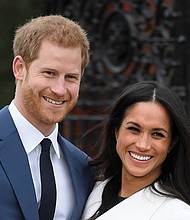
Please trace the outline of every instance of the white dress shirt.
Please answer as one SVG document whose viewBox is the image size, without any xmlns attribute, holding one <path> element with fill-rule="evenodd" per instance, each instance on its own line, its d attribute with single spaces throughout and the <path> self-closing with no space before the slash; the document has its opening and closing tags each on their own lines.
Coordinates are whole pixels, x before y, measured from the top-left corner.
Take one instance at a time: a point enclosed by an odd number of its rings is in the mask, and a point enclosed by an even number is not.
<svg viewBox="0 0 190 220">
<path fill-rule="evenodd" d="M 57 141 L 58 131 L 58 123 L 53 131 L 48 137 L 52 142 L 52 146 L 50 150 L 50 155 L 52 162 L 55 177 L 57 193 L 56 209 L 55 212 L 54 220 L 65 220 L 69 219 L 72 214 L 72 212 L 74 205 L 74 192 L 71 179 L 67 165 L 63 154 Z M 40 159 L 41 148 L 40 143 L 45 137 L 42 133 L 33 126 L 30 122 L 26 120 L 16 107 L 13 100 L 9 106 L 9 110 L 14 122 L 17 129 L 23 145 L 27 154 L 33 180 L 36 196 L 38 207 L 40 206 L 41 190 L 40 167 L 39 163 Z"/>
</svg>

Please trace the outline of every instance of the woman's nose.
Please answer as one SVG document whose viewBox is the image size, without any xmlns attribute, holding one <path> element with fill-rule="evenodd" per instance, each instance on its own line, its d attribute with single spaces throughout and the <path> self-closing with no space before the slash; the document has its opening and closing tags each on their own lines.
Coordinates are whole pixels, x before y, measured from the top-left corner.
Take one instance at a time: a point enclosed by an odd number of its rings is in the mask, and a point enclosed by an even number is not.
<svg viewBox="0 0 190 220">
<path fill-rule="evenodd" d="M 147 134 L 142 134 L 139 138 L 138 136 L 138 140 L 136 142 L 136 146 L 140 151 L 144 151 L 149 150 L 151 146 L 150 139 Z"/>
</svg>

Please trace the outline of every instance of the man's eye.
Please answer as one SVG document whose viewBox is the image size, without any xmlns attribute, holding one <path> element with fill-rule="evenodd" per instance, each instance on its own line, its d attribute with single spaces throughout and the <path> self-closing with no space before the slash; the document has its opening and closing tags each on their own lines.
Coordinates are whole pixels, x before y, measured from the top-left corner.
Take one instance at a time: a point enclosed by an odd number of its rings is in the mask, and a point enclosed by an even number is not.
<svg viewBox="0 0 190 220">
<path fill-rule="evenodd" d="M 45 74 L 49 76 L 55 75 L 54 74 L 54 73 L 50 71 L 46 71 Z"/>
</svg>

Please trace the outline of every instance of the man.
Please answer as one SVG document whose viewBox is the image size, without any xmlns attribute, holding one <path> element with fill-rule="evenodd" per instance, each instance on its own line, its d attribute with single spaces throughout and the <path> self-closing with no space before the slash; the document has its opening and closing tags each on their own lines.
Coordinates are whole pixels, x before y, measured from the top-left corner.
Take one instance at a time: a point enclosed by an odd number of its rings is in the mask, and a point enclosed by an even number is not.
<svg viewBox="0 0 190 220">
<path fill-rule="evenodd" d="M 16 30 L 13 46 L 14 54 L 13 67 L 13 71 L 16 83 L 15 97 L 9 106 L 4 107 L 0 112 L 0 208 L 0 219 L 13 220 L 19 220 L 24 219 L 28 220 L 51 219 L 60 220 L 69 219 L 76 220 L 80 218 L 85 202 L 94 183 L 94 178 L 92 170 L 88 166 L 88 156 L 73 145 L 59 134 L 58 129 L 58 122 L 62 121 L 67 114 L 72 110 L 76 103 L 78 98 L 81 79 L 85 68 L 89 60 L 89 43 L 85 32 L 79 25 L 72 21 L 59 15 L 52 15 L 35 18 L 31 20 Z M 50 140 L 50 158 L 48 168 L 43 171 L 41 159 L 42 149 L 41 143 L 44 138 Z M 49 186 L 49 179 L 53 179 L 54 186 Z M 53 167 L 51 175 L 49 167 Z M 46 204 L 42 204 L 42 197 Z M 46 178 L 42 176 L 47 172 Z M 50 215 L 49 210 L 53 210 Z"/>
</svg>

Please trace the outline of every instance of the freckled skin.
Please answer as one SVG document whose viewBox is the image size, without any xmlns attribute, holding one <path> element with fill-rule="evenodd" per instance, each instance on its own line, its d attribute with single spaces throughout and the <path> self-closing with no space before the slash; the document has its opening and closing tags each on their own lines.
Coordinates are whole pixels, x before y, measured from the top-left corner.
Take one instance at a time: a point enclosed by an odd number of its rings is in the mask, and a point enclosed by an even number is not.
<svg viewBox="0 0 190 220">
<path fill-rule="evenodd" d="M 14 74 L 17 81 L 15 99 L 15 103 L 20 112 L 38 129 L 45 135 L 49 135 L 53 130 L 55 126 L 55 123 L 60 122 L 73 108 L 77 102 L 81 78 L 81 48 L 65 48 L 45 40 L 41 45 L 38 57 L 27 67 L 22 57 L 18 56 L 14 58 L 13 66 Z"/>
</svg>

